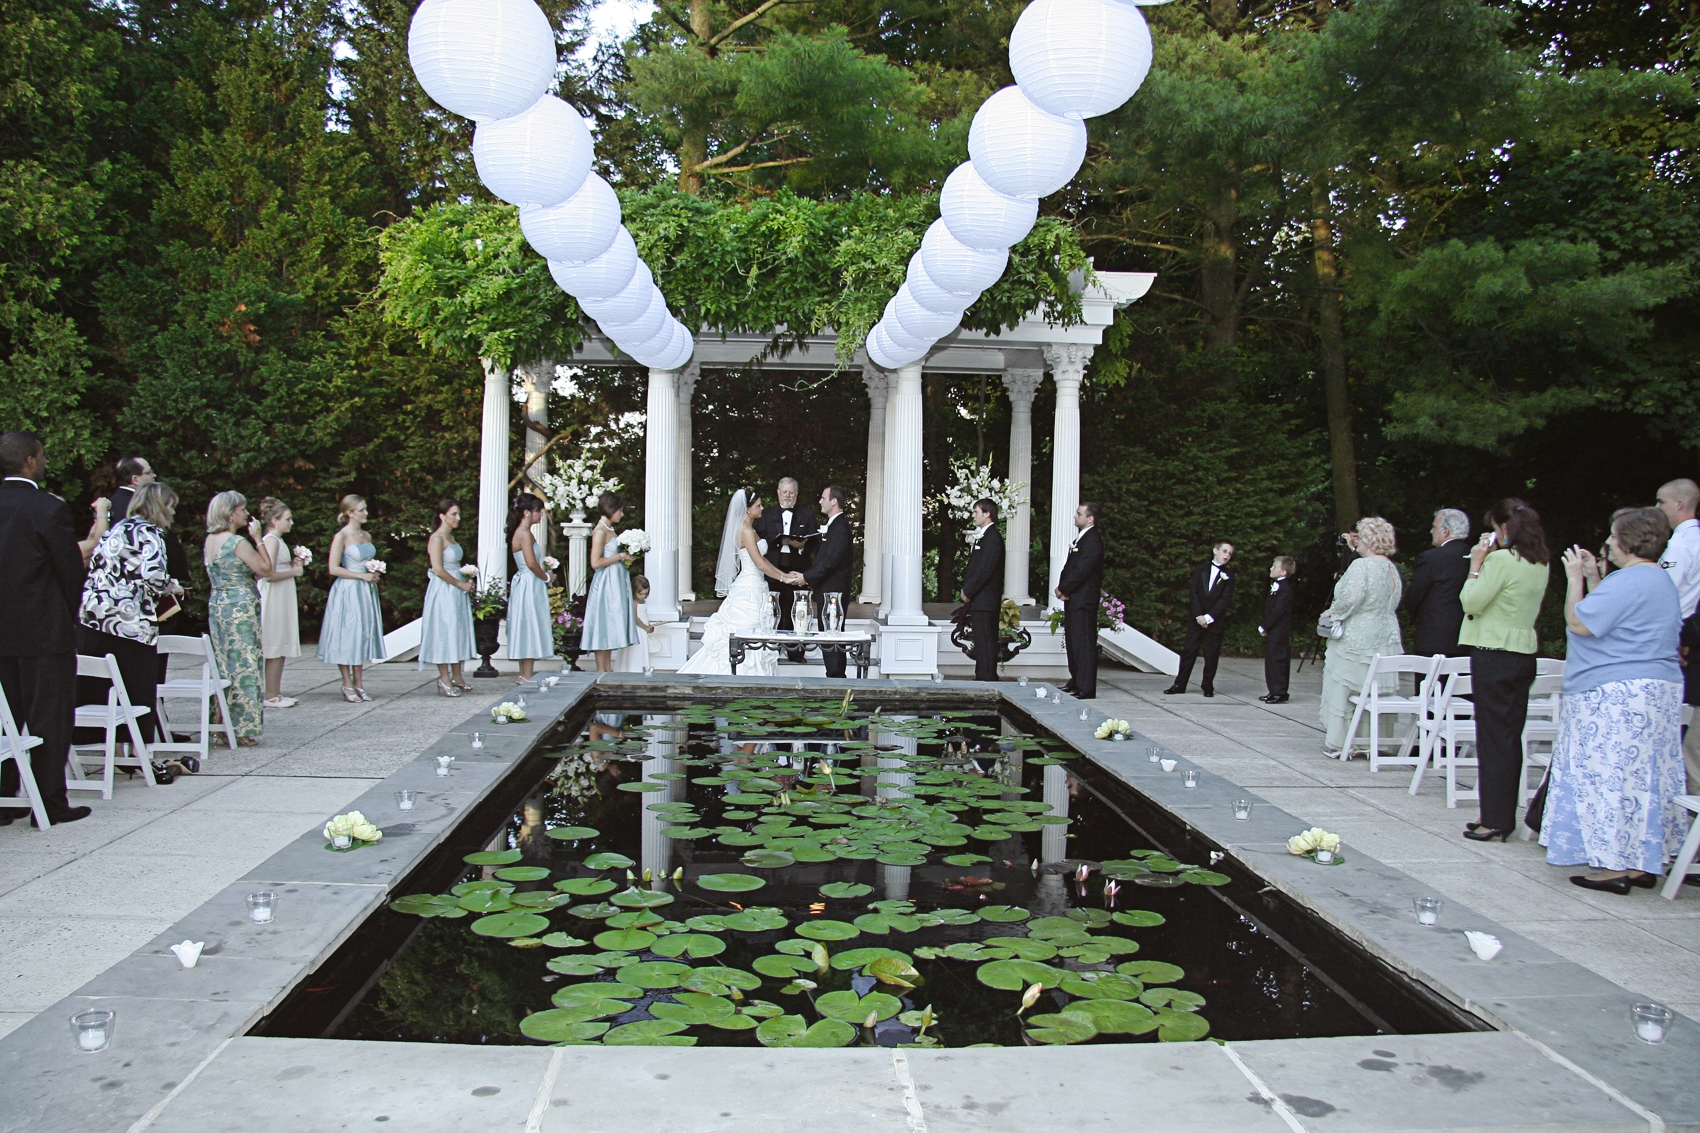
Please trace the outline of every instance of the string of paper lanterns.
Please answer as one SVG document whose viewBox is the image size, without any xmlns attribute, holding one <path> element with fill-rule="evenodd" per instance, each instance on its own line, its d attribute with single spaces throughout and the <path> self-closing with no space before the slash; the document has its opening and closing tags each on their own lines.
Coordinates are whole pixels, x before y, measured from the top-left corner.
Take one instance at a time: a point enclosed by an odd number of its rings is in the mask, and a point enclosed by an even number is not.
<svg viewBox="0 0 1700 1133">
<path fill-rule="evenodd" d="M 1038 199 L 1064 187 L 1084 161 L 1087 134 L 1083 119 L 1111 112 L 1132 96 L 1147 76 L 1152 62 L 1152 41 L 1139 5 L 1163 0 L 1035 0 L 1022 13 L 1011 35 L 1009 57 L 1016 84 L 992 94 L 976 112 L 969 134 L 969 159 L 949 175 L 940 194 L 940 218 L 928 231 L 909 265 L 906 281 L 866 339 L 867 354 L 879 366 L 891 370 L 918 360 L 959 324 L 963 312 L 1005 271 L 1009 248 L 1026 236 L 1036 222 Z"/>
<path fill-rule="evenodd" d="M 607 182 L 591 171 L 594 141 L 583 119 L 571 106 L 547 93 L 554 81 L 557 59 L 555 39 L 548 18 L 533 0 L 423 0 L 409 28 L 409 58 L 424 90 L 442 107 L 476 122 L 472 156 L 480 178 L 495 196 L 518 207 L 521 229 L 528 242 L 548 260 L 551 276 L 626 354 L 651 369 L 680 369 L 689 361 L 695 346 L 693 335 L 673 316 L 622 222 L 619 200 Z"/>
</svg>

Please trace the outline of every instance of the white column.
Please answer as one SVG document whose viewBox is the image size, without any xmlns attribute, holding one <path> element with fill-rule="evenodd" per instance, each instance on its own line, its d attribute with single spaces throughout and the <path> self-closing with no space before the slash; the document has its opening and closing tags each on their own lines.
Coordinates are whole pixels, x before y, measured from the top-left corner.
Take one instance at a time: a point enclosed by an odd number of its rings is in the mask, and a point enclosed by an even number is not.
<svg viewBox="0 0 1700 1133">
<path fill-rule="evenodd" d="M 890 533 L 893 529 L 893 499 L 890 487 L 894 481 L 894 465 L 897 455 L 895 443 L 896 418 L 894 407 L 898 380 L 897 371 L 888 371 L 886 375 L 887 391 L 884 421 L 883 447 L 880 598 L 879 617 L 883 619 L 890 613 L 892 594 L 892 546 Z"/>
<path fill-rule="evenodd" d="M 864 550 L 863 589 L 858 600 L 863 603 L 880 603 L 882 599 L 883 542 L 885 497 L 884 492 L 886 412 L 888 376 L 871 362 L 863 362 L 864 382 L 870 398 L 867 467 L 864 498 Z"/>
<path fill-rule="evenodd" d="M 509 430 L 511 393 L 509 372 L 485 357 L 481 362 L 485 377 L 481 433 L 477 563 L 482 579 L 507 580 L 510 557 L 505 537 L 509 470 Z"/>
<path fill-rule="evenodd" d="M 915 362 L 896 370 L 896 390 L 888 410 L 894 421 L 892 440 L 893 456 L 885 489 L 890 503 L 885 537 L 891 548 L 891 597 L 887 624 L 899 626 L 924 626 L 929 623 L 923 610 L 922 568 L 923 422 L 922 363 Z"/>
<path fill-rule="evenodd" d="M 1046 592 L 1048 607 L 1055 609 L 1062 608 L 1054 593 L 1076 531 L 1073 520 L 1080 493 L 1080 434 L 1079 393 L 1085 366 L 1095 349 L 1090 345 L 1045 345 L 1044 355 L 1057 387 L 1053 439 L 1053 457 L 1048 586 Z"/>
<path fill-rule="evenodd" d="M 1043 377 L 1043 369 L 1009 368 L 1004 371 L 1002 379 L 1011 403 L 1008 480 L 1012 484 L 1026 484 L 1020 502 L 1007 518 L 1006 555 L 1004 597 L 1024 606 L 1035 603 L 1029 592 L 1029 568 L 1031 537 L 1031 510 L 1032 404 Z"/>
<path fill-rule="evenodd" d="M 678 370 L 650 369 L 647 403 L 645 488 L 643 526 L 650 539 L 650 549 L 644 559 L 644 572 L 652 588 L 648 608 L 651 622 L 670 622 L 678 619 L 678 479 L 678 401 L 677 386 Z"/>
<path fill-rule="evenodd" d="M 523 378 L 525 394 L 523 418 L 524 422 L 523 450 L 527 477 L 535 473 L 544 471 L 547 458 L 533 459 L 544 447 L 549 426 L 548 413 L 548 398 L 555 365 L 552 359 L 544 359 L 515 367 L 516 372 Z M 533 526 L 532 533 L 537 545 L 539 558 L 548 553 L 552 542 L 548 523 L 546 519 Z"/>
<path fill-rule="evenodd" d="M 592 528 L 590 524 L 586 523 L 582 512 L 574 512 L 567 522 L 560 526 L 568 541 L 568 559 L 566 581 L 569 597 L 575 597 L 586 592 L 588 579 L 588 543 Z"/>
<path fill-rule="evenodd" d="M 678 500 L 677 504 L 678 528 L 678 594 L 680 602 L 695 601 L 692 585 L 692 562 L 693 446 L 691 401 L 700 372 L 700 364 L 692 362 L 679 372 L 677 380 L 678 424 Z"/>
</svg>

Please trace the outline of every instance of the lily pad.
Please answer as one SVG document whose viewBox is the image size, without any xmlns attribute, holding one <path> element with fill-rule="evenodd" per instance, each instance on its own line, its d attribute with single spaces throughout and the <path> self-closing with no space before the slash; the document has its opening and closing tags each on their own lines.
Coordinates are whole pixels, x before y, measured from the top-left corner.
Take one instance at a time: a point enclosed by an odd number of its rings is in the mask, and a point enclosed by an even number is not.
<svg viewBox="0 0 1700 1133">
<path fill-rule="evenodd" d="M 685 926 L 692 931 L 714 933 L 726 931 L 727 927 L 722 916 L 709 914 L 691 917 L 684 922 Z"/>
<path fill-rule="evenodd" d="M 1066 974 L 1063 970 L 1033 961 L 1014 959 L 991 961 L 980 966 L 975 973 L 981 983 L 1003 990 L 1018 991 L 1036 983 L 1048 988 L 1057 987 Z"/>
<path fill-rule="evenodd" d="M 992 861 L 990 857 L 984 855 L 968 853 L 947 855 L 942 859 L 945 864 L 958 867 L 965 867 Z"/>
<path fill-rule="evenodd" d="M 1157 1033 L 1159 1041 L 1172 1042 L 1184 1042 L 1201 1040 L 1209 1034 L 1209 1024 L 1205 1018 L 1195 1013 L 1161 1010 L 1154 1013 L 1154 1018 L 1158 1025 Z"/>
<path fill-rule="evenodd" d="M 546 967 L 560 974 L 575 977 L 586 977 L 598 975 L 602 970 L 601 966 L 584 956 L 556 956 L 546 962 Z"/>
<path fill-rule="evenodd" d="M 663 990 L 680 986 L 692 970 L 689 965 L 670 961 L 650 961 L 633 964 L 620 968 L 616 973 L 616 979 L 620 982 L 652 990 Z"/>
<path fill-rule="evenodd" d="M 551 828 L 546 831 L 547 836 L 554 839 L 565 841 L 580 840 L 598 837 L 601 832 L 594 828 L 583 826 L 568 826 Z"/>
<path fill-rule="evenodd" d="M 691 990 L 704 990 L 692 985 L 696 981 L 709 981 L 731 988 L 748 991 L 760 987 L 762 983 L 761 977 L 737 968 L 721 966 L 705 966 L 694 968 L 684 985 Z"/>
<path fill-rule="evenodd" d="M 512 907 L 509 889 L 499 890 L 480 890 L 469 893 L 459 899 L 460 907 L 469 912 L 478 913 L 490 913 L 503 911 Z"/>
<path fill-rule="evenodd" d="M 1143 1034 L 1158 1028 L 1158 1023 L 1150 1010 L 1136 1003 L 1115 999 L 1077 1000 L 1063 1009 L 1063 1015 L 1080 1015 L 1089 1018 L 1100 1034 Z"/>
<path fill-rule="evenodd" d="M 763 1021 L 756 1029 L 756 1037 L 762 1045 L 770 1047 L 802 1047 L 819 1048 L 847 1046 L 854 1041 L 858 1033 L 856 1028 L 838 1019 L 822 1019 L 809 1026 L 801 1015 L 783 1014 Z"/>
<path fill-rule="evenodd" d="M 584 946 L 588 942 L 563 932 L 554 932 L 541 938 L 543 944 L 549 947 L 560 949 L 569 949 Z"/>
<path fill-rule="evenodd" d="M 762 888 L 768 883 L 763 879 L 749 874 L 737 873 L 717 873 L 700 875 L 695 879 L 695 883 L 705 889 L 718 892 L 747 892 Z"/>
<path fill-rule="evenodd" d="M 610 852 L 602 852 L 588 856 L 583 863 L 585 867 L 594 870 L 601 870 L 621 868 L 630 868 L 636 864 L 634 860 L 622 854 Z"/>
<path fill-rule="evenodd" d="M 831 992 L 820 996 L 815 1001 L 816 1009 L 824 1016 L 845 1021 L 860 1026 L 872 1012 L 881 1020 L 896 1016 L 903 1007 L 899 998 L 880 992 L 874 991 L 860 997 L 853 990 Z"/>
<path fill-rule="evenodd" d="M 1082 923 L 1092 928 L 1101 928 L 1111 923 L 1112 915 L 1109 911 L 1101 909 L 1084 907 L 1070 909 L 1067 914 L 1069 919 Z"/>
<path fill-rule="evenodd" d="M 491 866 L 510 865 L 521 860 L 521 851 L 517 849 L 499 851 L 482 851 L 464 855 L 463 861 L 470 865 L 481 866 Z"/>
<path fill-rule="evenodd" d="M 911 962 L 911 958 L 906 954 L 897 950 L 879 947 L 867 947 L 847 950 L 832 956 L 829 964 L 835 970 L 853 970 L 862 968 L 884 958 L 895 959 L 907 964 Z"/>
<path fill-rule="evenodd" d="M 676 900 L 672 894 L 654 890 L 648 890 L 631 887 L 609 899 L 613 904 L 628 908 L 653 908 L 671 904 Z"/>
<path fill-rule="evenodd" d="M 647 1010 L 656 1018 L 691 1025 L 701 1025 L 712 1024 L 734 1015 L 735 1007 L 729 1000 L 712 995 L 687 991 L 673 992 L 674 1003 L 659 1002 L 650 1004 Z"/>
<path fill-rule="evenodd" d="M 1150 988 L 1139 996 L 1140 1002 L 1154 1008 L 1167 1008 L 1172 1011 L 1181 1012 L 1189 1012 L 1205 1005 L 1206 1001 L 1204 997 L 1195 992 L 1165 986 Z"/>
<path fill-rule="evenodd" d="M 450 888 L 450 893 L 457 898 L 473 892 L 491 890 L 499 890 L 511 893 L 515 887 L 513 883 L 490 880 L 479 880 L 460 883 Z"/>
<path fill-rule="evenodd" d="M 554 882 L 554 888 L 569 895 L 594 896 L 610 892 L 618 888 L 617 882 L 602 878 L 573 878 Z"/>
<path fill-rule="evenodd" d="M 1220 886 L 1229 884 L 1232 879 L 1227 875 L 1215 871 L 1199 869 L 1192 869 L 1182 874 L 1183 880 L 1191 883 L 1212 886 Z"/>
<path fill-rule="evenodd" d="M 589 999 L 577 994 L 565 995 L 570 989 L 581 985 L 571 985 L 558 990 L 557 996 L 553 1001 L 557 1009 L 576 1014 L 581 1021 L 622 1014 L 633 1009 L 633 1004 L 621 999 Z M 562 1018 L 562 1021 L 574 1021 Z"/>
<path fill-rule="evenodd" d="M 390 904 L 391 909 L 400 913 L 425 917 L 446 917 L 451 919 L 465 916 L 467 912 L 454 897 L 445 898 L 440 895 L 416 894 L 400 898 Z"/>
<path fill-rule="evenodd" d="M 754 1017 L 740 1013 L 735 1013 L 723 1019 L 717 1020 L 708 1025 L 725 1030 L 754 1030 L 759 1026 L 758 1022 Z"/>
<path fill-rule="evenodd" d="M 873 886 L 861 883 L 844 882 L 833 882 L 821 886 L 819 891 L 823 896 L 836 899 L 850 899 L 867 895 L 873 891 Z"/>
<path fill-rule="evenodd" d="M 1060 983 L 1061 990 L 1076 997 L 1091 999 L 1106 999 L 1130 1001 L 1140 998 L 1145 989 L 1140 981 L 1127 976 L 1111 973 L 1071 973 Z"/>
<path fill-rule="evenodd" d="M 574 916 L 586 919 L 607 919 L 621 912 L 620 907 L 604 902 L 599 903 L 575 905 L 568 908 L 568 913 Z"/>
<path fill-rule="evenodd" d="M 618 929 L 599 933 L 594 938 L 594 944 L 600 949 L 607 950 L 636 951 L 646 949 L 655 944 L 658 939 L 655 934 L 639 929 Z"/>
<path fill-rule="evenodd" d="M 547 931 L 550 923 L 547 918 L 537 914 L 508 912 L 484 916 L 473 922 L 470 927 L 473 932 L 480 935 L 499 938 L 531 937 Z"/>
<path fill-rule="evenodd" d="M 881 957 L 869 964 L 866 971 L 881 982 L 904 988 L 913 988 L 921 982 L 921 976 L 911 963 L 895 957 Z"/>
<path fill-rule="evenodd" d="M 1039 1043 L 1065 1045 L 1086 1042 L 1097 1036 L 1098 1031 L 1092 1017 L 1082 1014 L 1071 1014 L 1066 1013 L 1037 1015 L 1029 1018 L 1027 1036 Z"/>
<path fill-rule="evenodd" d="M 1135 927 L 1153 927 L 1166 923 L 1166 918 L 1157 913 L 1144 910 L 1128 910 L 1113 913 L 1110 918 L 1117 923 Z"/>
<path fill-rule="evenodd" d="M 993 937 L 986 941 L 987 946 L 1006 950 L 1016 958 L 1032 961 L 1047 961 L 1054 958 L 1058 953 L 1057 947 L 1048 941 L 1024 937 Z"/>
<path fill-rule="evenodd" d="M 593 1022 L 575 1017 L 575 1011 L 550 1010 L 533 1013 L 520 1021 L 520 1032 L 528 1037 L 545 1042 L 579 1041 L 594 1039 L 603 1035 L 609 1030 L 609 1023 Z"/>
<path fill-rule="evenodd" d="M 621 783 L 617 785 L 617 789 L 636 793 L 655 793 L 669 789 L 667 784 L 647 781 Z"/>
<path fill-rule="evenodd" d="M 534 909 L 553 908 L 568 903 L 573 899 L 571 895 L 557 892 L 536 891 L 523 893 L 514 893 L 510 895 L 510 902 L 515 907 Z"/>
<path fill-rule="evenodd" d="M 603 1036 L 604 1045 L 655 1045 L 686 1046 L 695 1044 L 695 1038 L 677 1034 L 686 1029 L 685 1024 L 663 1019 L 652 1019 L 622 1025 L 612 1029 Z"/>
<path fill-rule="evenodd" d="M 712 935 L 689 933 L 676 933 L 663 938 L 650 949 L 657 955 L 669 957 L 687 956 L 693 959 L 707 958 L 725 951 L 726 945 L 724 941 Z"/>
<path fill-rule="evenodd" d="M 642 999 L 645 993 L 643 989 L 617 982 L 598 981 L 567 985 L 556 991 L 552 1000 L 558 1008 L 580 1003 L 594 1003 L 609 1000 L 621 1000 Z"/>
<path fill-rule="evenodd" d="M 824 919 L 808 921 L 796 928 L 797 935 L 813 940 L 824 941 L 840 941 L 850 939 L 860 935 L 861 929 L 855 925 L 837 920 Z"/>
<path fill-rule="evenodd" d="M 603 968 L 611 968 L 615 969 L 639 962 L 639 956 L 627 951 L 600 951 L 585 958 Z"/>
<path fill-rule="evenodd" d="M 855 917 L 853 924 L 860 930 L 881 935 L 891 932 L 905 933 L 916 931 L 924 925 L 919 917 L 913 915 L 900 913 L 870 913 Z"/>
<path fill-rule="evenodd" d="M 751 965 L 756 972 L 777 979 L 790 979 L 799 974 L 815 971 L 816 966 L 812 959 L 785 954 L 774 954 L 758 957 Z"/>
<path fill-rule="evenodd" d="M 791 853 L 779 851 L 765 850 L 754 851 L 743 856 L 741 860 L 743 864 L 752 868 L 773 869 L 785 868 L 794 864 L 796 859 Z"/>
<path fill-rule="evenodd" d="M 723 926 L 727 929 L 742 932 L 758 932 L 785 929 L 789 923 L 786 918 L 775 909 L 760 907 L 745 910 L 740 913 L 722 916 Z"/>
<path fill-rule="evenodd" d="M 658 934 L 669 931 L 661 926 L 676 922 L 667 922 L 658 914 L 649 909 L 637 909 L 618 913 L 607 918 L 608 927 L 614 929 L 652 929 Z"/>
<path fill-rule="evenodd" d="M 496 870 L 494 876 L 505 881 L 520 882 L 529 882 L 543 880 L 549 876 L 550 870 L 540 866 L 513 866 Z"/>
<path fill-rule="evenodd" d="M 1018 922 L 1028 920 L 1032 914 L 1027 909 L 1008 905 L 991 905 L 980 908 L 978 912 L 982 919 L 994 922 Z"/>
<path fill-rule="evenodd" d="M 1147 984 L 1164 984 L 1173 983 L 1183 978 L 1185 974 L 1183 969 L 1173 964 L 1159 961 L 1130 961 L 1118 965 L 1116 971 L 1121 974 L 1131 976 Z"/>
</svg>

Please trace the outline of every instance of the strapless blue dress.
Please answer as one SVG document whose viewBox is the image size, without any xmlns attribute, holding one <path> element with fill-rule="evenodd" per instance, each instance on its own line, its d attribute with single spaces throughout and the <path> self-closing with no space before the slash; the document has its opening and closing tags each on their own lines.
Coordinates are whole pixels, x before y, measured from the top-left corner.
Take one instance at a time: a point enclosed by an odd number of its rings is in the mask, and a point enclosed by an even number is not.
<svg viewBox="0 0 1700 1133">
<path fill-rule="evenodd" d="M 386 658 L 377 584 L 339 577 L 334 580 L 328 595 L 316 653 L 321 661 L 333 664 L 363 666 Z M 376 557 L 375 545 L 367 542 L 345 547 L 341 565 L 346 571 L 364 572 L 364 563 Z"/>
<path fill-rule="evenodd" d="M 444 581 L 428 568 L 428 585 L 423 605 L 419 660 L 426 664 L 455 664 L 476 657 L 472 612 L 468 594 Z M 457 580 L 466 581 L 462 571 L 464 550 L 457 542 L 444 546 L 443 565 L 446 572 Z"/>
<path fill-rule="evenodd" d="M 513 552 L 516 572 L 509 589 L 506 636 L 506 656 L 510 660 L 551 658 L 555 656 L 551 629 L 550 606 L 546 583 L 527 567 L 522 552 Z"/>
</svg>

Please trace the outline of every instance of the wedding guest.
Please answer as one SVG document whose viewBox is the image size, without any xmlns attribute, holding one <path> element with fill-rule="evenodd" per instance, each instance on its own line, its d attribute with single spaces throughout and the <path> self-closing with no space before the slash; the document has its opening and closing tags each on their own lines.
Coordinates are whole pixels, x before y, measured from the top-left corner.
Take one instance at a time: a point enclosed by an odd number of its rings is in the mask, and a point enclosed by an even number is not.
<svg viewBox="0 0 1700 1133">
<path fill-rule="evenodd" d="M 251 520 L 243 494 L 228 490 L 213 497 L 206 514 L 207 537 L 202 550 L 209 583 L 208 608 L 209 632 L 221 676 L 232 683 L 225 693 L 232 724 L 240 746 L 256 746 L 262 729 L 263 705 L 262 678 L 263 659 L 259 623 L 260 615 L 256 579 L 272 574 L 273 563 L 260 543 L 261 532 L 258 520 Z M 252 543 L 238 532 L 247 526 Z"/>
<path fill-rule="evenodd" d="M 157 473 L 145 458 L 138 456 L 128 456 L 117 461 L 115 467 L 117 487 L 111 495 L 110 515 L 113 522 L 126 516 L 135 489 L 157 479 Z M 164 535 L 167 550 L 168 568 L 173 579 L 186 590 L 192 587 L 193 582 L 188 554 L 174 530 L 166 529 Z M 165 680 L 164 669 L 168 657 L 161 656 L 161 680 Z"/>
<path fill-rule="evenodd" d="M 1234 596 L 1234 577 L 1227 568 L 1235 551 L 1233 544 L 1222 540 L 1212 547 L 1212 561 L 1197 566 L 1194 570 L 1189 588 L 1189 612 L 1191 617 L 1180 658 L 1176 680 L 1164 692 L 1169 695 L 1184 693 L 1195 661 L 1201 652 L 1205 658 L 1200 690 L 1205 697 L 1214 697 L 1214 682 L 1226 627 L 1225 616 Z"/>
<path fill-rule="evenodd" d="M 1550 865 L 1589 865 L 1594 872 L 1570 877 L 1579 887 L 1627 895 L 1633 887 L 1653 888 L 1667 861 L 1677 853 L 1686 832 L 1687 813 L 1673 801 L 1685 787 L 1681 749 L 1681 677 L 1677 648 L 1679 598 L 1676 585 L 1657 561 L 1672 532 L 1667 517 L 1657 508 L 1634 508 L 1614 516 L 1606 551 L 1617 568 L 1602 578 L 1596 557 L 1576 545 L 1565 553 L 1567 652 L 1558 736 L 1554 746 L 1540 837 Z"/>
<path fill-rule="evenodd" d="M 506 652 L 507 658 L 519 661 L 519 683 L 533 678 L 537 660 L 554 657 L 548 584 L 551 574 L 538 558 L 532 526 L 542 521 L 545 508 L 542 500 L 530 494 L 520 494 L 511 505 L 507 525 L 507 534 L 516 572 L 509 589 L 507 611 Z M 630 607 L 629 582 L 626 586 L 628 612 Z"/>
<path fill-rule="evenodd" d="M 976 501 L 971 512 L 975 531 L 970 535 L 974 545 L 966 570 L 961 594 L 962 600 L 970 606 L 976 681 L 998 681 L 997 665 L 1005 554 L 1004 539 L 997 526 L 999 508 L 996 502 L 988 498 Z"/>
<path fill-rule="evenodd" d="M 853 564 L 853 542 L 849 518 L 845 513 L 849 494 L 839 485 L 830 485 L 822 491 L 818 504 L 826 520 L 820 531 L 820 544 L 811 565 L 794 573 L 793 578 L 814 591 L 817 609 L 823 609 L 828 595 L 838 594 L 840 610 L 847 610 Z M 843 647 L 822 647 L 822 658 L 827 678 L 843 679 L 846 675 L 846 656 Z"/>
<path fill-rule="evenodd" d="M 1411 617 L 1414 627 L 1412 652 L 1417 655 L 1463 656 L 1465 648 L 1459 644 L 1459 635 L 1464 619 L 1464 611 L 1458 597 L 1470 570 L 1468 543 L 1471 523 L 1465 513 L 1457 509 L 1447 508 L 1435 511 L 1431 528 L 1432 547 L 1418 556 L 1401 604 Z"/>
<path fill-rule="evenodd" d="M 1296 570 L 1296 560 L 1289 556 L 1277 556 L 1272 562 L 1269 573 L 1271 584 L 1258 630 L 1266 640 L 1265 672 L 1267 693 L 1258 699 L 1271 704 L 1286 703 L 1289 699 L 1290 669 L 1290 643 L 1294 597 L 1290 578 Z"/>
<path fill-rule="evenodd" d="M 0 559 L 0 586 L 9 599 L 10 613 L 0 620 L 0 685 L 18 726 L 44 741 L 31 750 L 30 763 L 50 824 L 73 822 L 90 814 L 89 806 L 69 806 L 65 775 L 74 718 L 78 613 L 85 573 L 68 505 L 39 485 L 48 465 L 43 447 L 34 433 L 15 431 L 0 435 Z M 0 796 L 17 797 L 21 792 L 15 761 L 0 763 Z M 0 824 L 9 824 L 21 811 L 0 811 Z"/>
<path fill-rule="evenodd" d="M 265 497 L 260 504 L 260 523 L 265 533 L 261 543 L 274 568 L 259 581 L 261 615 L 260 623 L 265 689 L 264 707 L 281 709 L 296 706 L 299 699 L 283 696 L 281 682 L 286 659 L 301 656 L 298 621 L 298 603 L 295 580 L 304 574 L 303 548 L 292 549 L 284 538 L 292 532 L 293 518 L 290 508 L 274 497 Z"/>
<path fill-rule="evenodd" d="M 444 697 L 457 697 L 472 689 L 463 674 L 463 663 L 476 655 L 470 595 L 476 586 L 466 575 L 463 548 L 454 535 L 463 517 L 457 501 L 443 498 L 436 506 L 436 526 L 428 541 L 429 566 L 427 591 L 424 599 L 419 658 L 423 664 L 435 664 L 438 669 L 437 691 Z"/>
<path fill-rule="evenodd" d="M 623 518 L 623 501 L 615 492 L 603 492 L 599 500 L 599 517 L 590 538 L 589 561 L 593 574 L 588 588 L 581 648 L 594 653 L 597 672 L 611 672 L 613 651 L 633 644 L 637 640 L 628 571 L 624 565 L 632 556 L 617 549 L 615 527 Z"/>
<path fill-rule="evenodd" d="M 1078 533 L 1071 545 L 1054 592 L 1064 603 L 1064 632 L 1070 679 L 1062 688 L 1080 699 L 1095 699 L 1097 667 L 1097 620 L 1104 574 L 1104 556 L 1102 540 L 1096 524 L 1100 509 L 1096 502 L 1086 501 L 1076 507 L 1074 521 Z"/>
<path fill-rule="evenodd" d="M 1684 618 L 1700 605 L 1700 522 L 1696 518 L 1696 507 L 1700 502 L 1700 485 L 1691 479 L 1683 478 L 1666 483 L 1658 489 L 1656 507 L 1667 519 L 1673 530 L 1667 544 L 1661 551 L 1657 563 L 1667 571 L 1678 591 L 1680 609 Z"/>
<path fill-rule="evenodd" d="M 368 663 L 386 659 L 378 587 L 381 571 L 370 565 L 376 562 L 376 547 L 363 526 L 370 514 L 366 500 L 350 493 L 341 499 L 339 514 L 342 524 L 331 544 L 326 566 L 333 579 L 326 603 L 316 654 L 320 661 L 336 664 L 341 675 L 344 700 L 350 703 L 371 702 L 374 698 L 363 688 L 363 669 Z"/>
<path fill-rule="evenodd" d="M 1402 653 L 1402 637 L 1396 614 L 1403 584 L 1390 556 L 1396 549 L 1395 528 L 1382 517 L 1367 517 L 1360 520 L 1347 540 L 1358 556 L 1335 584 L 1332 601 L 1321 617 L 1339 627 L 1340 637 L 1330 636 L 1326 646 L 1320 714 L 1325 730 L 1325 756 L 1337 759 L 1349 758 L 1352 737 L 1346 735 L 1354 709 L 1350 698 L 1361 691 L 1374 656 Z M 1390 681 L 1386 690 L 1395 691 Z"/>
<path fill-rule="evenodd" d="M 649 668 L 649 642 L 644 635 L 652 635 L 656 626 L 646 621 L 646 602 L 652 587 L 644 575 L 636 575 L 631 578 L 634 602 L 634 621 L 638 634 L 635 643 L 615 652 L 613 663 L 613 672 L 643 672 Z"/>
<path fill-rule="evenodd" d="M 92 504 L 94 518 L 87 535 L 79 543 L 79 550 L 86 565 L 89 561 L 97 544 L 110 527 L 111 501 L 106 498 L 96 498 Z"/>
</svg>

